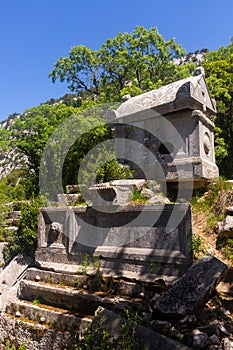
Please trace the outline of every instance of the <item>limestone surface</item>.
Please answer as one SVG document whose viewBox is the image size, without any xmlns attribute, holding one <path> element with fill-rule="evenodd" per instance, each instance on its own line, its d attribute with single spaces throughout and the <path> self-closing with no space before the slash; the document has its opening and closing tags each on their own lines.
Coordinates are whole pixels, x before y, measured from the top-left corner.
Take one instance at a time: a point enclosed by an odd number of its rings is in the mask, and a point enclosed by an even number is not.
<svg viewBox="0 0 233 350">
<path fill-rule="evenodd" d="M 227 267 L 225 264 L 216 258 L 210 255 L 205 255 L 196 263 L 190 267 L 186 274 L 181 277 L 166 293 L 157 300 L 154 306 L 153 319 L 164 319 L 171 322 L 176 321 L 186 315 L 195 315 L 199 313 L 201 309 L 208 300 L 215 287 L 221 279 Z"/>
</svg>

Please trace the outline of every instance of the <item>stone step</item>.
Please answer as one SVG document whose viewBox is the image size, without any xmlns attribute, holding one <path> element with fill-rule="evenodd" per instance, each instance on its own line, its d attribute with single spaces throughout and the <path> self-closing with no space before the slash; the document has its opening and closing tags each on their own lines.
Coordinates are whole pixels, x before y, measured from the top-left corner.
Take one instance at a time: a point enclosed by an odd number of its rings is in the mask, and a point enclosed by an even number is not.
<svg viewBox="0 0 233 350">
<path fill-rule="evenodd" d="M 58 330 L 67 331 L 77 330 L 81 335 L 89 325 L 90 327 L 93 317 L 91 316 L 87 316 L 79 314 L 73 314 L 68 310 L 52 307 L 46 305 L 40 304 L 35 306 L 32 302 L 21 300 L 17 300 L 10 303 L 6 308 L 6 313 L 13 315 L 18 318 L 24 319 L 37 322 L 41 324 L 47 325 L 51 328 Z"/>
<path fill-rule="evenodd" d="M 0 331 L 1 341 L 5 342 L 10 339 L 12 343 L 17 345 L 17 349 L 21 346 L 26 350 L 34 350 L 55 349 L 57 350 L 72 349 L 74 346 L 75 333 L 62 330 L 60 331 L 48 325 L 39 323 L 39 322 L 27 319 L 28 318 L 17 318 L 12 315 L 7 313 L 3 313 L 0 318 Z"/>
<path fill-rule="evenodd" d="M 87 280 L 90 276 L 82 275 L 76 275 L 64 272 L 56 272 L 47 270 L 43 270 L 36 268 L 29 268 L 26 273 L 25 278 L 27 280 L 56 284 L 64 285 L 79 288 L 83 288 L 87 284 Z"/>
<path fill-rule="evenodd" d="M 78 290 L 71 287 L 50 284 L 42 282 L 38 282 L 26 280 L 22 280 L 20 283 L 19 298 L 30 301 L 37 300 L 43 304 L 61 308 L 87 315 L 93 315 L 98 307 L 102 306 L 111 310 L 123 309 L 129 306 L 136 308 L 143 308 L 142 304 L 140 300 L 125 297 L 125 298 L 117 296 L 110 297 L 101 292 L 89 293 L 83 290 Z"/>
<path fill-rule="evenodd" d="M 26 280 L 37 281 L 48 283 L 63 285 L 74 287 L 77 289 L 84 289 L 90 292 L 100 291 L 104 292 L 108 292 L 109 294 L 121 296 L 141 297 L 143 295 L 147 295 L 152 297 L 158 289 L 164 288 L 164 284 L 156 282 L 151 283 L 135 282 L 128 281 L 123 279 L 116 275 L 111 276 L 109 272 L 109 276 L 103 275 L 97 269 L 93 274 L 85 275 L 65 273 L 43 270 L 36 268 L 28 268 L 25 278 Z"/>
</svg>

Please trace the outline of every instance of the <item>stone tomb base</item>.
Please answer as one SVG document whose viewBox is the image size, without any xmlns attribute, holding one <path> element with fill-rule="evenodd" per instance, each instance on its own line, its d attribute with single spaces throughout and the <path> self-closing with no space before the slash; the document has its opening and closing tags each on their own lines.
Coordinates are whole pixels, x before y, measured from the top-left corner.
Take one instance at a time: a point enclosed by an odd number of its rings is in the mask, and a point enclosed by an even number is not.
<svg viewBox="0 0 233 350">
<path fill-rule="evenodd" d="M 39 228 L 38 247 L 36 253 L 36 261 L 43 267 L 50 267 L 55 266 L 60 270 L 63 263 L 63 269 L 75 271 L 77 265 L 100 267 L 104 275 L 109 275 L 115 277 L 121 277 L 134 278 L 146 281 L 153 281 L 159 278 L 172 280 L 182 276 L 192 263 L 192 252 L 191 248 L 192 234 L 191 212 L 189 204 L 168 204 L 164 205 L 131 205 L 113 208 L 99 207 L 98 210 L 91 207 L 65 207 L 40 209 L 39 218 Z M 90 262 L 84 264 L 87 260 L 87 256 Z"/>
</svg>

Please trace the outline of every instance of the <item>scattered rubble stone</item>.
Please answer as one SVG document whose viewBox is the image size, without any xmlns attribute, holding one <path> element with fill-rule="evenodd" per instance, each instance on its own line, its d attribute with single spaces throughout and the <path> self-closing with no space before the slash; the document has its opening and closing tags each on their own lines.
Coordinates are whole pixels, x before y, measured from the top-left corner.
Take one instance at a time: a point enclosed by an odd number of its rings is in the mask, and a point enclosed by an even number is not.
<svg viewBox="0 0 233 350">
<path fill-rule="evenodd" d="M 209 338 L 209 344 L 220 345 L 220 341 L 218 336 L 214 334 L 210 337 Z"/>
<path fill-rule="evenodd" d="M 18 311 L 16 311 L 15 316 L 15 317 L 19 317 L 17 318 L 21 317 L 21 313 Z"/>
<path fill-rule="evenodd" d="M 172 339 L 158 333 L 148 328 L 141 326 L 135 325 L 134 331 L 137 340 L 137 344 L 135 345 L 135 349 L 140 349 L 145 348 L 148 350 L 156 350 L 160 349 L 173 350 L 179 349 L 180 350 L 188 350 L 189 348 Z M 101 326 L 110 333 L 112 339 L 117 340 L 122 336 L 122 325 L 126 324 L 130 325 L 129 321 L 121 317 L 115 313 L 106 309 L 99 307 L 95 314 L 96 316 L 92 323 L 92 330 L 97 330 Z"/>
<path fill-rule="evenodd" d="M 223 350 L 233 350 L 233 342 L 231 342 L 228 338 L 224 338 L 223 341 Z"/>
<path fill-rule="evenodd" d="M 226 214 L 232 216 L 233 216 L 233 206 L 229 206 L 231 207 L 226 208 Z"/>
<path fill-rule="evenodd" d="M 197 320 L 199 325 L 211 324 L 216 321 L 216 314 L 214 310 L 209 308 L 205 307 L 198 316 Z"/>
<path fill-rule="evenodd" d="M 152 315 L 153 314 L 144 312 L 142 315 L 144 324 L 147 326 L 150 326 L 151 322 L 151 319 Z"/>
<path fill-rule="evenodd" d="M 80 186 L 78 185 L 68 185 L 66 189 L 67 194 L 73 194 L 78 193 L 78 192 L 80 188 Z"/>
<path fill-rule="evenodd" d="M 160 294 L 157 293 L 156 292 L 151 300 L 152 303 L 157 301 L 160 297 Z"/>
<path fill-rule="evenodd" d="M 167 198 L 161 195 L 155 195 L 149 199 L 148 202 L 150 204 L 169 204 L 170 202 L 171 201 Z"/>
<path fill-rule="evenodd" d="M 46 320 L 45 317 L 41 317 L 40 319 L 40 323 L 45 323 Z"/>
<path fill-rule="evenodd" d="M 143 188 L 141 192 L 141 195 L 147 198 L 148 199 L 152 198 L 155 194 L 154 193 L 152 190 L 145 188 Z"/>
<path fill-rule="evenodd" d="M 216 223 L 215 228 L 216 233 L 219 234 L 226 236 L 230 236 L 233 235 L 233 216 L 228 215 L 223 221 L 219 222 Z"/>
<path fill-rule="evenodd" d="M 172 326 L 171 325 L 170 323 L 166 321 L 154 320 L 151 322 L 151 326 L 152 330 L 153 330 L 160 333 L 164 335 L 168 335 L 170 331 Z"/>
<path fill-rule="evenodd" d="M 189 325 L 195 322 L 196 320 L 196 316 L 194 315 L 189 315 L 185 316 L 182 320 L 181 319 L 179 323 L 182 325 Z"/>
<path fill-rule="evenodd" d="M 63 206 L 64 205 L 70 206 L 74 206 L 78 204 L 82 199 L 82 195 L 80 193 L 76 193 L 76 194 L 57 194 L 58 200 L 59 205 Z"/>
<path fill-rule="evenodd" d="M 206 334 L 210 337 L 213 335 L 219 336 L 220 332 L 219 333 L 218 322 L 216 319 L 217 322 L 215 324 L 209 325 L 202 327 L 199 328 L 203 330 L 204 330 Z"/>
<path fill-rule="evenodd" d="M 201 332 L 197 329 L 193 331 L 193 349 L 197 349 L 197 350 L 201 349 L 205 349 L 208 344 L 208 337 L 206 333 Z"/>
<path fill-rule="evenodd" d="M 221 332 L 226 335 L 228 335 L 229 334 L 225 327 L 223 322 L 218 322 L 218 327 L 220 331 Z"/>
</svg>

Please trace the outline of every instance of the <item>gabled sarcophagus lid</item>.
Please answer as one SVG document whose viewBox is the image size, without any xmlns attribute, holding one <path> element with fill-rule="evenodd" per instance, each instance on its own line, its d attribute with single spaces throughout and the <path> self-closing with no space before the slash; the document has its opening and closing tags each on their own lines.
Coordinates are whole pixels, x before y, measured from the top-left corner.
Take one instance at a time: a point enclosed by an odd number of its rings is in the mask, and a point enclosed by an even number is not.
<svg viewBox="0 0 233 350">
<path fill-rule="evenodd" d="M 185 78 L 152 91 L 130 98 L 130 96 L 115 110 L 108 110 L 107 115 L 107 121 L 115 130 L 116 157 L 124 164 L 129 164 L 135 171 L 135 176 L 139 178 L 145 176 L 149 179 L 156 179 L 158 164 L 163 168 L 165 181 L 170 182 L 184 181 L 192 179 L 197 184 L 218 176 L 218 169 L 215 163 L 214 140 L 214 123 L 209 119 L 216 114 L 216 106 L 210 95 L 202 67 L 198 67 L 192 77 Z M 178 165 L 180 173 L 175 170 Z"/>
</svg>

